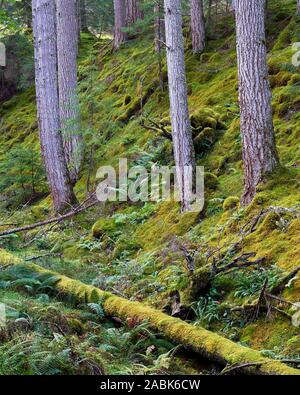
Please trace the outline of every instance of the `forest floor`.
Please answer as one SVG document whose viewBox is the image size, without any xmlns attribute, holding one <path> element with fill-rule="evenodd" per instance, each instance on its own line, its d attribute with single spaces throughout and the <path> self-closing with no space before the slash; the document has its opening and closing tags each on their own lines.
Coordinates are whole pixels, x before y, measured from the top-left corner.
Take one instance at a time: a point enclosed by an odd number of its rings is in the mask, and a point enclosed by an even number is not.
<svg viewBox="0 0 300 395">
<path fill-rule="evenodd" d="M 193 55 L 187 40 L 186 56 L 190 111 L 198 164 L 205 166 L 205 207 L 201 213 L 181 214 L 178 204 L 173 202 L 147 203 L 115 203 L 94 207 L 66 221 L 0 239 L 0 301 L 6 305 L 8 325 L 0 331 L 0 374 L 97 374 L 218 373 L 221 368 L 185 352 L 143 323 L 128 320 L 125 324 L 106 318 L 101 303 L 74 303 L 71 297 L 67 302 L 54 292 L 56 278 L 27 276 L 17 266 L 10 266 L 17 258 L 95 286 L 123 297 L 162 309 L 170 302 L 170 293 L 178 292 L 184 305 L 191 305 L 193 310 L 192 324 L 203 327 L 275 359 L 294 359 L 293 366 L 300 366 L 300 330 L 291 319 L 297 312 L 300 295 L 300 277 L 292 278 L 278 296 L 280 300 L 269 300 L 269 309 L 249 313 L 246 307 L 257 302 L 266 283 L 269 290 L 300 265 L 300 89 L 299 69 L 292 65 L 293 43 L 300 41 L 299 18 L 292 17 L 294 1 L 271 2 L 267 25 L 270 77 L 273 94 L 274 122 L 281 167 L 261 185 L 255 198 L 249 207 L 241 208 L 239 202 L 243 190 L 234 27 L 233 16 L 222 16 L 211 29 L 205 52 L 200 56 Z M 117 53 L 112 53 L 109 38 L 96 39 L 87 35 L 82 36 L 79 72 L 83 128 L 88 149 L 81 177 L 74 190 L 81 201 L 97 186 L 96 169 L 103 165 L 118 166 L 118 158 L 128 158 L 130 165 L 143 165 L 149 170 L 153 164 L 168 165 L 173 163 L 171 142 L 160 133 L 143 127 L 152 120 L 170 132 L 169 109 L 167 89 L 162 92 L 159 88 L 157 58 L 150 33 L 144 33 L 142 38 L 132 39 Z M 51 218 L 51 203 L 40 164 L 34 88 L 29 89 L 0 104 L 0 125 L 1 195 L 9 198 L 0 202 L 0 230 Z M 221 273 L 207 281 L 207 269 L 215 265 L 222 267 L 244 257 L 254 264 L 242 269 Z M 33 167 L 37 181 L 34 200 L 29 188 L 23 185 L 22 176 L 30 175 Z M 191 279 L 186 260 L 187 254 L 194 259 L 195 276 Z M 166 80 L 166 67 L 163 63 L 163 75 Z M 144 107 L 139 106 L 144 97 Z"/>
</svg>

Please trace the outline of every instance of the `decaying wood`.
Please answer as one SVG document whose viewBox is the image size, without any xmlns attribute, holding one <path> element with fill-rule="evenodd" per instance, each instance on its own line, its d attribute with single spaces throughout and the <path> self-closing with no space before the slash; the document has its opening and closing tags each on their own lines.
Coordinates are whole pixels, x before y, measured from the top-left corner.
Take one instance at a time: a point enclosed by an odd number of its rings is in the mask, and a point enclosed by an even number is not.
<svg viewBox="0 0 300 395">
<path fill-rule="evenodd" d="M 27 262 L 36 260 L 47 257 L 60 257 L 63 255 L 60 253 L 49 253 L 45 254 L 36 256 L 29 257 L 24 260 L 27 261 Z"/>
<path fill-rule="evenodd" d="M 261 356 L 261 352 L 250 349 L 203 328 L 185 322 L 177 318 L 171 317 L 153 308 L 144 305 L 138 302 L 133 302 L 101 290 L 102 289 L 87 285 L 81 282 L 45 269 L 33 264 L 25 264 L 26 270 L 35 273 L 41 273 L 56 277 L 57 281 L 53 288 L 57 291 L 61 298 L 70 297 L 79 304 L 86 303 L 101 303 L 106 314 L 111 317 L 115 317 L 125 320 L 133 320 L 137 323 L 147 321 L 152 328 L 178 344 L 180 344 L 210 360 L 218 363 L 223 366 L 244 365 L 241 370 L 249 374 L 278 375 L 300 375 L 300 370 L 295 369 L 283 364 L 280 361 Z"/>
<path fill-rule="evenodd" d="M 240 370 L 251 367 L 257 367 L 261 366 L 261 365 L 266 362 L 258 362 L 254 363 L 247 363 L 238 365 L 234 365 L 226 367 L 222 370 L 220 374 L 223 375 L 230 373 L 237 370 Z"/>
<path fill-rule="evenodd" d="M 169 140 L 172 141 L 172 135 L 171 133 L 167 131 L 167 129 L 153 120 L 148 117 L 147 118 L 143 117 L 145 118 L 140 121 L 140 125 L 144 128 L 148 130 L 150 130 L 158 134 L 159 134 Z M 148 125 L 146 122 L 147 120 L 149 123 Z"/>
<path fill-rule="evenodd" d="M 277 295 L 281 293 L 285 288 L 288 283 L 298 274 L 300 270 L 300 266 L 297 267 L 297 268 L 292 271 L 279 282 L 279 284 L 278 284 L 271 289 L 269 293 L 273 295 Z"/>
</svg>

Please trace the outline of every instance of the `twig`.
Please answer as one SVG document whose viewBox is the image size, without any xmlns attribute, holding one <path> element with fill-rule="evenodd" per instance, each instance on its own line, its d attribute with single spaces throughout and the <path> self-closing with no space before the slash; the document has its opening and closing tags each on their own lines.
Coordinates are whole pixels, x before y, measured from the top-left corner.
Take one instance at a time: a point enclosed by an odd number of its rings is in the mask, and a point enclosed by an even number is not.
<svg viewBox="0 0 300 395">
<path fill-rule="evenodd" d="M 220 374 L 222 375 L 226 374 L 235 370 L 244 369 L 250 367 L 260 366 L 266 363 L 267 362 L 255 362 L 251 363 L 246 363 L 238 365 L 226 367 L 222 370 Z"/>
<path fill-rule="evenodd" d="M 288 283 L 297 275 L 300 270 L 300 266 L 299 266 L 291 272 L 280 281 L 278 285 L 274 286 L 270 291 L 270 294 L 275 295 L 277 295 L 281 293 L 285 288 L 287 283 Z"/>
<path fill-rule="evenodd" d="M 47 254 L 36 256 L 30 257 L 25 259 L 25 261 L 32 261 L 37 260 L 41 258 L 50 257 L 61 257 L 62 255 L 62 253 L 47 253 Z"/>
<path fill-rule="evenodd" d="M 36 228 L 45 226 L 49 224 L 55 223 L 59 223 L 66 219 L 67 219 L 77 214 L 94 206 L 99 202 L 95 201 L 90 204 L 86 206 L 83 206 L 83 203 L 81 204 L 76 208 L 64 215 L 50 219 L 43 221 L 38 222 L 34 224 L 28 225 L 22 227 L 11 229 L 1 232 L 0 233 L 0 237 L 22 232 L 32 230 Z M 89 201 L 91 197 L 87 199 Z"/>
<path fill-rule="evenodd" d="M 267 277 L 264 281 L 263 286 L 260 293 L 258 301 L 256 307 L 254 315 L 254 320 L 258 318 L 260 311 L 261 306 L 265 300 L 265 295 L 268 283 L 268 279 Z"/>
</svg>

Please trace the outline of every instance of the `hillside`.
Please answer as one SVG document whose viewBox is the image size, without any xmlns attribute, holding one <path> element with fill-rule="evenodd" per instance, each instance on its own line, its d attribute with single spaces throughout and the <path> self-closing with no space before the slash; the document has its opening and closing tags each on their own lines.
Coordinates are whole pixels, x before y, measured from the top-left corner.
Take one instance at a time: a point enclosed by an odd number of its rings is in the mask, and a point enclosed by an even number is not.
<svg viewBox="0 0 300 395">
<path fill-rule="evenodd" d="M 208 42 L 204 53 L 197 55 L 192 54 L 186 26 L 186 59 L 190 114 L 198 164 L 205 167 L 205 206 L 202 212 L 181 214 L 179 205 L 173 202 L 113 203 L 94 207 L 75 216 L 69 221 L 0 239 L 0 265 L 10 265 L 9 253 L 21 260 L 32 259 L 40 266 L 125 298 L 166 311 L 172 293 L 179 291 L 182 304 L 194 307 L 192 322 L 275 359 L 296 359 L 300 357 L 300 329 L 290 321 L 300 297 L 300 277 L 288 282 L 278 297 L 284 300 L 268 311 L 247 312 L 247 306 L 256 304 L 267 278 L 270 289 L 300 265 L 300 89 L 299 68 L 292 65 L 293 43 L 300 41 L 300 19 L 293 16 L 294 1 L 288 0 L 283 2 L 270 1 L 267 19 L 268 59 L 273 97 L 274 120 L 276 140 L 282 166 L 261 185 L 252 203 L 246 208 L 240 206 L 243 184 L 234 24 L 233 16 L 219 16 L 218 21 L 210 29 Z M 82 34 L 79 71 L 81 111 L 86 148 L 86 154 L 82 175 L 74 190 L 80 202 L 97 186 L 96 171 L 102 164 L 117 167 L 119 158 L 128 158 L 130 165 L 140 164 L 150 169 L 152 164 L 173 165 L 172 143 L 162 132 L 170 130 L 169 105 L 166 84 L 166 65 L 163 61 L 164 91 L 160 90 L 157 60 L 150 32 L 126 43 L 119 52 L 112 53 L 109 36 L 99 41 L 87 34 Z M 170 363 L 175 345 L 152 333 L 148 338 L 148 325 L 127 321 L 128 329 L 104 319 L 100 304 L 89 304 L 81 308 L 54 296 L 53 283 L 26 276 L 9 266 L 0 271 L 0 298 L 12 309 L 12 316 L 18 312 L 25 321 L 8 333 L 0 333 L 0 361 L 6 360 L 10 345 L 22 349 L 18 330 L 22 332 L 23 340 L 35 342 L 37 349 L 47 352 L 50 358 L 71 344 L 75 356 L 72 364 L 55 361 L 56 368 L 74 374 L 80 369 L 78 362 L 79 356 L 86 356 L 92 363 L 85 366 L 87 372 L 99 373 L 103 369 L 109 373 L 141 372 L 198 373 L 219 369 L 205 361 L 204 367 L 175 352 L 174 363 Z M 41 168 L 34 88 L 29 89 L 0 104 L 0 144 L 1 174 L 10 174 L 8 185 L 2 185 L 0 210 L 0 221 L 2 230 L 51 218 L 51 202 L 42 170 L 36 175 L 38 182 L 35 199 L 27 204 L 26 193 L 15 180 L 26 160 L 20 152 L 31 152 L 31 161 L 37 169 Z M 245 268 L 212 276 L 208 268 L 217 263 L 224 266 L 241 257 L 256 263 Z M 14 366 L 17 372 L 36 372 L 37 360 L 29 368 L 25 363 Z M 55 346 L 47 338 L 48 330 L 59 332 L 60 339 Z M 196 273 L 191 277 L 187 265 L 187 255 L 193 259 Z M 149 120 L 154 120 L 163 130 L 148 130 Z M 0 373 L 10 373 L 11 368 L 3 363 Z M 38 339 L 39 325 L 45 333 L 45 339 Z M 97 348 L 97 338 L 104 347 Z M 154 343 L 155 351 L 148 351 Z M 144 354 L 142 362 L 137 354 Z M 50 362 L 44 369 L 51 369 Z"/>
</svg>

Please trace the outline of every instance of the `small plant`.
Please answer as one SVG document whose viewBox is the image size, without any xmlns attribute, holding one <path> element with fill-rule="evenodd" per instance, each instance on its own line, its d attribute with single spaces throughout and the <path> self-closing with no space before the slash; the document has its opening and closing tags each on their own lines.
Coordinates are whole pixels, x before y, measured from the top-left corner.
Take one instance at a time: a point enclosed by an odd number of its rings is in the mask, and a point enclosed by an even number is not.
<svg viewBox="0 0 300 395">
<path fill-rule="evenodd" d="M 37 196 L 41 193 L 45 191 L 45 174 L 40 157 L 33 149 L 18 148 L 13 149 L 7 153 L 5 160 L 1 161 L 0 170 L 0 193 L 4 193 L 10 197 L 10 201 L 19 204 Z"/>
<path fill-rule="evenodd" d="M 268 279 L 268 286 L 271 287 L 276 285 L 281 277 L 282 271 L 277 267 L 274 266 L 267 270 L 257 269 L 250 271 L 237 273 L 235 279 L 237 285 L 237 290 L 234 295 L 238 298 L 241 298 L 258 295 L 262 288 L 266 278 Z"/>
<path fill-rule="evenodd" d="M 196 319 L 195 324 L 205 323 L 210 324 L 216 321 L 220 321 L 219 302 L 214 299 L 210 296 L 207 297 L 201 297 L 194 305 L 194 310 L 197 318 Z"/>
</svg>

